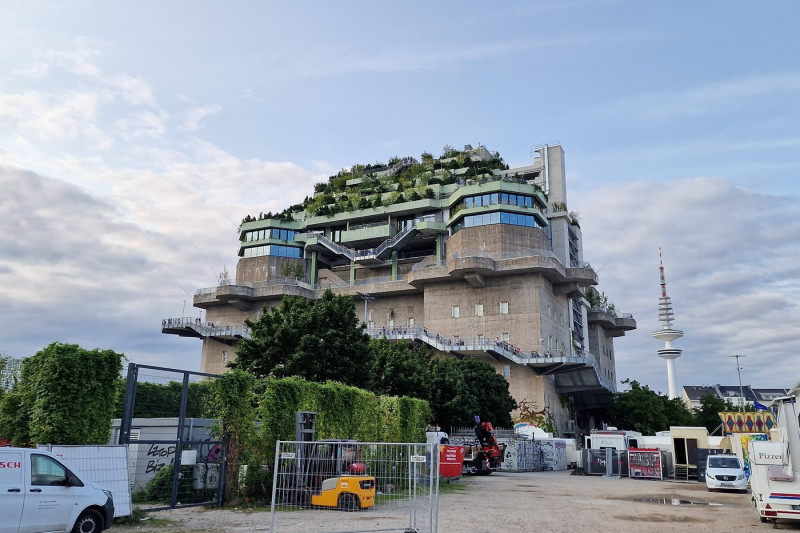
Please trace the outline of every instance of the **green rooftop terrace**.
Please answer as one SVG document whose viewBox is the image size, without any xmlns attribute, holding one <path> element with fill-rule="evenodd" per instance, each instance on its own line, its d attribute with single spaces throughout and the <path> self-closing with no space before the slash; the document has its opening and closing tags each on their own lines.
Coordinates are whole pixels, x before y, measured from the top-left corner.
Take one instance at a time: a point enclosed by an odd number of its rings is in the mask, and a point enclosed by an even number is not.
<svg viewBox="0 0 800 533">
<path fill-rule="evenodd" d="M 313 196 L 307 196 L 302 203 L 291 206 L 279 213 L 261 213 L 256 217 L 247 215 L 241 223 L 270 219 L 275 219 L 288 222 L 305 215 L 314 217 L 319 216 L 332 217 L 338 213 L 353 211 L 359 209 L 378 208 L 418 200 L 439 198 L 441 186 L 456 184 L 473 184 L 505 178 L 524 177 L 516 175 L 508 176 L 509 168 L 497 152 L 489 152 L 482 144 L 475 148 L 467 145 L 464 150 L 457 150 L 447 144 L 442 151 L 442 155 L 437 159 L 429 152 L 422 153 L 419 160 L 412 157 L 393 157 L 386 163 L 356 164 L 329 177 L 327 182 L 315 183 Z"/>
</svg>

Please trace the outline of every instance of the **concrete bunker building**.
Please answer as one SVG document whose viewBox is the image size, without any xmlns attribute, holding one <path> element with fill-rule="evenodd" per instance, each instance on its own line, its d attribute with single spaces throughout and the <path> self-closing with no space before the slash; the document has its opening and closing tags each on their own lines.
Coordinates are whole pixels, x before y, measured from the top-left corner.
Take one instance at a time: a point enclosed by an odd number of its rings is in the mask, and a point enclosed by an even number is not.
<svg viewBox="0 0 800 533">
<path fill-rule="evenodd" d="M 637 327 L 633 316 L 617 313 L 613 306 L 590 305 L 586 291 L 598 283 L 597 273 L 583 258 L 582 233 L 576 216 L 568 211 L 564 155 L 560 143 L 533 147 L 531 165 L 509 169 L 499 154 L 479 145 L 458 150 L 448 147 L 439 159 L 425 152 L 419 161 L 410 157 L 393 159 L 385 166 L 357 165 L 315 186 L 315 195 L 275 216 L 246 217 L 241 225 L 235 281 L 223 275 L 218 286 L 196 290 L 193 305 L 206 311 L 205 320 L 185 317 L 162 320 L 163 333 L 202 338 L 201 372 L 222 373 L 235 355 L 237 341 L 248 334 L 244 319 L 257 319 L 263 306 L 277 306 L 286 294 L 317 300 L 326 289 L 353 297 L 371 336 L 425 344 L 443 356 L 475 357 L 488 362 L 507 379 L 514 400 L 553 415 L 558 435 L 567 436 L 595 426 L 594 416 L 604 411 L 617 389 L 613 339 Z"/>
</svg>

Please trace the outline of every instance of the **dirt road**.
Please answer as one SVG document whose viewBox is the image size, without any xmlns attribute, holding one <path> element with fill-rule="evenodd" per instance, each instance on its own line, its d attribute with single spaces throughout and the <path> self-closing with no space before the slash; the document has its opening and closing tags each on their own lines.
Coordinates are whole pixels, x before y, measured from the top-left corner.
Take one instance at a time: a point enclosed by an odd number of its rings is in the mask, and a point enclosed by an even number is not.
<svg viewBox="0 0 800 533">
<path fill-rule="evenodd" d="M 630 533 L 685 531 L 695 533 L 711 532 L 766 531 L 773 529 L 772 524 L 762 524 L 751 507 L 749 494 L 708 492 L 702 483 L 607 478 L 591 476 L 571 476 L 569 471 L 554 472 L 514 473 L 498 472 L 486 477 L 477 476 L 462 479 L 466 490 L 442 493 L 439 503 L 438 533 L 514 533 L 519 532 Z M 173 533 L 196 532 L 269 531 L 270 513 L 194 508 L 153 513 L 153 517 L 170 519 L 170 525 L 155 527 L 141 526 L 115 527 L 110 531 L 121 533 L 128 531 Z M 339 530 L 349 514 L 359 515 L 362 520 L 375 510 L 358 513 L 339 513 L 335 527 Z M 800 531 L 800 525 L 781 523 L 779 529 Z M 308 531 L 325 531 L 317 528 Z"/>
</svg>

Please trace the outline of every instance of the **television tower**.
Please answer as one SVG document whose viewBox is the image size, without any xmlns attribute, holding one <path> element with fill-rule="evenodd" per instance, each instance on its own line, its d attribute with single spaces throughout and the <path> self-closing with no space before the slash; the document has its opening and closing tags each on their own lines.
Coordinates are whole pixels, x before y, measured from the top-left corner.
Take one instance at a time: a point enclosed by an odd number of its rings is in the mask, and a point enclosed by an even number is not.
<svg viewBox="0 0 800 533">
<path fill-rule="evenodd" d="M 674 360 L 682 355 L 682 350 L 678 349 L 672 347 L 672 342 L 683 337 L 683 331 L 675 330 L 671 328 L 674 318 L 671 301 L 666 292 L 666 284 L 665 280 L 663 262 L 661 254 L 661 248 L 659 248 L 659 270 L 660 274 L 661 296 L 659 299 L 659 320 L 663 328 L 652 333 L 653 337 L 664 342 L 664 348 L 657 351 L 659 357 L 667 360 L 667 373 L 669 393 L 669 399 L 673 399 L 677 397 L 674 379 Z"/>
</svg>

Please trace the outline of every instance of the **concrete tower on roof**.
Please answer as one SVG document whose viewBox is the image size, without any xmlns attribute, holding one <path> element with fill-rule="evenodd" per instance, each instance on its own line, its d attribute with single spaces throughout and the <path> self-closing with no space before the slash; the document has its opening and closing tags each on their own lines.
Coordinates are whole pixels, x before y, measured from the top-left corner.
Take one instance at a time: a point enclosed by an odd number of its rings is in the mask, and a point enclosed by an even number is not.
<svg viewBox="0 0 800 533">
<path fill-rule="evenodd" d="M 682 355 L 682 350 L 678 349 L 672 347 L 672 342 L 683 337 L 683 331 L 675 330 L 671 328 L 674 318 L 671 301 L 666 292 L 666 285 L 664 273 L 663 261 L 661 255 L 661 250 L 659 247 L 659 269 L 660 275 L 661 295 L 659 299 L 659 320 L 663 329 L 653 332 L 653 337 L 664 342 L 664 348 L 657 351 L 659 357 L 667 360 L 667 371 L 669 394 L 669 400 L 678 397 L 675 385 L 674 376 L 674 360 Z"/>
</svg>

